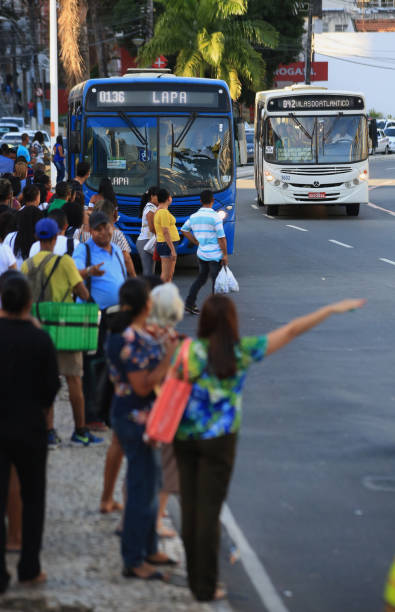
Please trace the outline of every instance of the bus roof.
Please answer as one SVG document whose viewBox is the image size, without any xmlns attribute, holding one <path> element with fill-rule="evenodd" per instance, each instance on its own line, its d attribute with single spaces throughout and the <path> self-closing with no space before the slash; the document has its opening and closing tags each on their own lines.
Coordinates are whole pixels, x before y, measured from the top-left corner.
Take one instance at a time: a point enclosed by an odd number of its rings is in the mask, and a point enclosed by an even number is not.
<svg viewBox="0 0 395 612">
<path fill-rule="evenodd" d="M 157 79 L 164 80 L 176 83 L 180 85 L 197 84 L 217 85 L 225 88 L 229 94 L 229 89 L 227 84 L 224 80 L 217 79 L 190 77 L 183 77 L 177 76 L 171 73 L 166 73 L 156 70 L 147 72 L 142 69 L 139 73 L 127 73 L 122 76 L 90 79 L 80 83 L 70 90 L 68 101 L 72 102 L 79 99 L 82 99 L 87 90 L 94 85 L 100 85 L 121 84 L 126 82 L 133 83 L 138 83 L 151 82 Z"/>
</svg>

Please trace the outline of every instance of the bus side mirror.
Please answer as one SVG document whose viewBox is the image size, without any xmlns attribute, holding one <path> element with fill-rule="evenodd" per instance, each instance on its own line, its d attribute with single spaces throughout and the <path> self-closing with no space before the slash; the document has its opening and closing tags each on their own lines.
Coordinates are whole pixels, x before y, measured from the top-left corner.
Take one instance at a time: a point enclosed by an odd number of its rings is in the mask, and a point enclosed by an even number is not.
<svg viewBox="0 0 395 612">
<path fill-rule="evenodd" d="M 80 153 L 81 148 L 80 144 L 81 140 L 81 134 L 80 130 L 74 130 L 76 131 L 71 131 L 70 135 L 70 139 L 69 148 L 71 153 Z"/>
</svg>

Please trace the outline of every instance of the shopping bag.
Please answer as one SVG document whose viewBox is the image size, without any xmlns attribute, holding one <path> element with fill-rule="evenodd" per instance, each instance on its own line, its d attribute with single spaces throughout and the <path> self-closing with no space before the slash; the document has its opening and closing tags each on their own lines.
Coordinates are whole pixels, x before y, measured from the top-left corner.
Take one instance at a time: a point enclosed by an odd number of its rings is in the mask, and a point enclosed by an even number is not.
<svg viewBox="0 0 395 612">
<path fill-rule="evenodd" d="M 156 246 L 156 236 L 154 235 L 148 240 L 144 247 L 144 251 L 149 252 L 147 253 L 153 254 Z"/>
<path fill-rule="evenodd" d="M 189 399 L 192 387 L 188 380 L 188 358 L 191 339 L 185 339 L 181 347 L 177 359 L 174 365 L 165 381 L 149 415 L 146 426 L 146 434 L 149 439 L 154 441 L 168 444 L 172 442 L 181 420 L 186 406 Z M 175 373 L 182 361 L 183 367 L 183 380 L 176 378 Z"/>
<path fill-rule="evenodd" d="M 223 266 L 217 276 L 214 289 L 215 293 L 221 293 L 226 294 L 232 292 L 239 292 L 239 287 L 238 283 L 235 278 L 228 266 Z"/>
</svg>

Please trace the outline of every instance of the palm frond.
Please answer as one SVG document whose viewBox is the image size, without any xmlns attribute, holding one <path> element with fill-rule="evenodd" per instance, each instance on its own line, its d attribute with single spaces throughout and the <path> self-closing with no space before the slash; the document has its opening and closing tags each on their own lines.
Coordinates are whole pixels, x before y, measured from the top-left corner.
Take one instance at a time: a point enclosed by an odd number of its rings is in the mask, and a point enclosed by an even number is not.
<svg viewBox="0 0 395 612">
<path fill-rule="evenodd" d="M 58 29 L 60 44 L 60 57 L 65 70 L 69 87 L 73 85 L 81 80 L 84 72 L 84 63 L 79 50 L 79 37 L 80 31 L 79 8 L 78 0 L 62 0 L 60 4 L 58 20 Z"/>
<path fill-rule="evenodd" d="M 198 44 L 198 48 L 204 60 L 210 65 L 215 66 L 219 64 L 222 58 L 225 42 L 224 37 L 222 32 L 215 32 L 210 35 L 204 27 L 198 34 L 197 40 Z"/>
<path fill-rule="evenodd" d="M 238 15 L 244 15 L 247 11 L 248 5 L 247 0 L 214 0 L 217 6 L 216 11 L 216 16 L 227 19 L 226 18 Z"/>
<path fill-rule="evenodd" d="M 175 74 L 179 76 L 192 77 L 201 76 L 204 72 L 205 64 L 204 66 L 204 61 L 201 55 L 198 51 L 194 51 L 196 52 L 182 54 L 180 53 L 177 58 L 177 62 L 175 70 Z"/>
</svg>

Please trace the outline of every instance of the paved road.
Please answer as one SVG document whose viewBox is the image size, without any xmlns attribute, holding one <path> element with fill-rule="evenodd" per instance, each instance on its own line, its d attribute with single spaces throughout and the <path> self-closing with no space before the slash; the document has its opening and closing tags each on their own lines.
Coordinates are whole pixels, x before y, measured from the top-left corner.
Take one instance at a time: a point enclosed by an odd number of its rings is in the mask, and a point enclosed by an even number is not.
<svg viewBox="0 0 395 612">
<path fill-rule="evenodd" d="M 381 594 L 385 575 L 395 548 L 394 521 L 395 481 L 395 386 L 393 341 L 395 325 L 395 216 L 395 187 L 371 185 L 370 202 L 386 210 L 364 206 L 358 218 L 346 217 L 344 209 L 307 206 L 297 209 L 283 209 L 276 220 L 265 216 L 266 209 L 257 208 L 250 169 L 242 168 L 239 183 L 236 251 L 230 266 L 240 281 L 241 291 L 236 297 L 243 334 L 266 332 L 325 303 L 345 297 L 367 297 L 368 303 L 364 310 L 331 319 L 251 371 L 244 398 L 244 420 L 237 462 L 228 502 L 235 519 L 269 575 L 289 612 L 371 612 L 381 609 Z M 248 581 L 225 563 L 224 574 L 230 588 L 230 602 L 236 611 L 266 610 Z M 371 162 L 371 179 L 390 179 L 395 176 L 395 157 L 379 157 Z M 181 269 L 177 279 L 184 293 L 193 275 L 193 270 Z M 191 333 L 196 321 L 190 316 L 182 325 Z"/>
</svg>

